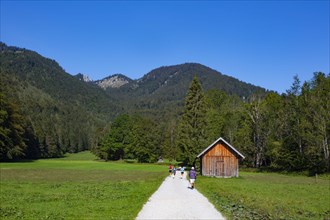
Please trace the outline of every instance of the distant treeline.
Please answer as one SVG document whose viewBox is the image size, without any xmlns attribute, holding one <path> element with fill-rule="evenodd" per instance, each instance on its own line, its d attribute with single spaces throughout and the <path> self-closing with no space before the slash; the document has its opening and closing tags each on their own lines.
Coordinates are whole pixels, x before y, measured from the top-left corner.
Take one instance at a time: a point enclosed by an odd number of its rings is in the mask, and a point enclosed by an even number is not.
<svg viewBox="0 0 330 220">
<path fill-rule="evenodd" d="M 278 171 L 310 171 L 310 174 L 321 173 L 329 171 L 329 149 L 330 125 L 330 77 L 318 71 L 311 81 L 302 84 L 296 75 L 292 86 L 285 94 L 280 95 L 274 92 L 266 94 L 255 94 L 248 100 L 242 100 L 235 96 L 231 96 L 218 90 L 211 90 L 204 93 L 196 76 L 193 81 L 188 92 L 183 113 L 178 119 L 158 122 L 137 116 L 122 115 L 116 118 L 101 142 L 93 149 L 94 153 L 101 158 L 109 160 L 128 159 L 137 159 L 141 162 L 155 162 L 160 156 L 181 161 L 186 164 L 194 164 L 196 155 L 220 136 L 226 139 L 245 155 L 246 159 L 242 162 L 246 167 L 266 168 Z"/>
<path fill-rule="evenodd" d="M 250 167 L 265 168 L 273 170 L 323 172 L 329 171 L 330 103 L 330 76 L 317 71 L 309 82 L 301 82 L 295 76 L 291 87 L 286 93 L 281 95 L 242 83 L 235 79 L 222 76 L 217 72 L 199 64 L 186 64 L 156 69 L 134 83 L 141 83 L 136 87 L 126 87 L 119 90 L 112 89 L 105 91 L 97 86 L 86 83 L 68 74 L 53 60 L 45 58 L 35 52 L 6 45 L 0 42 L 0 161 L 56 157 L 60 157 L 67 152 L 78 152 L 84 150 L 91 150 L 99 157 L 106 160 L 135 159 L 141 162 L 154 162 L 161 157 L 181 161 L 186 164 L 193 164 L 197 154 L 221 136 L 246 156 L 243 165 Z M 194 71 L 196 75 L 189 87 Z M 219 84 L 225 79 L 226 85 Z M 203 91 L 201 84 L 207 89 Z M 182 100 L 185 93 L 186 99 Z"/>
<path fill-rule="evenodd" d="M 247 157 L 242 163 L 248 167 L 267 168 L 275 170 L 298 171 L 308 170 L 312 173 L 320 173 L 329 171 L 330 104 L 330 76 L 320 72 L 314 74 L 314 78 L 309 82 L 300 83 L 299 78 L 295 77 L 292 87 L 286 93 L 281 95 L 274 93 L 253 95 L 250 100 L 242 100 L 236 96 L 232 96 L 218 90 L 210 90 L 205 93 L 200 89 L 193 91 L 196 79 L 189 89 L 183 114 L 177 118 L 162 121 L 136 115 L 120 115 L 108 126 L 96 131 L 90 127 L 96 123 L 92 119 L 86 118 L 76 109 L 54 109 L 50 112 L 43 112 L 43 105 L 48 105 L 46 96 L 39 104 L 40 112 L 36 112 L 37 117 L 33 120 L 22 112 L 22 106 L 7 94 L 1 91 L 0 98 L 0 157 L 2 161 L 29 158 L 60 157 L 67 152 L 78 152 L 83 150 L 90 149 L 99 157 L 106 160 L 135 159 L 141 162 L 155 162 L 160 157 L 174 159 L 189 164 L 193 164 L 195 154 L 201 151 L 220 136 L 227 140 Z M 49 134 L 43 135 L 41 130 L 46 128 L 38 127 L 36 119 L 43 121 L 42 125 L 48 125 L 51 131 L 57 131 L 53 136 Z M 2 90 L 9 86 L 1 83 Z M 193 98 L 198 95 L 200 99 Z"/>
</svg>

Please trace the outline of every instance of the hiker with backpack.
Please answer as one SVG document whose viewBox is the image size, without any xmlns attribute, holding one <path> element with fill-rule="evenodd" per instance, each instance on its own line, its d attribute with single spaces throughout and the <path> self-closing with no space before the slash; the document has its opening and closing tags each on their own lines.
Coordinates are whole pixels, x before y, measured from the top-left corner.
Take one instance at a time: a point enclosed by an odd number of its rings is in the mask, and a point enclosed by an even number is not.
<svg viewBox="0 0 330 220">
<path fill-rule="evenodd" d="M 195 187 L 196 173 L 195 169 L 193 168 L 195 167 L 191 167 L 191 169 L 189 173 L 190 182 L 191 186 L 191 189 L 194 189 Z"/>
</svg>

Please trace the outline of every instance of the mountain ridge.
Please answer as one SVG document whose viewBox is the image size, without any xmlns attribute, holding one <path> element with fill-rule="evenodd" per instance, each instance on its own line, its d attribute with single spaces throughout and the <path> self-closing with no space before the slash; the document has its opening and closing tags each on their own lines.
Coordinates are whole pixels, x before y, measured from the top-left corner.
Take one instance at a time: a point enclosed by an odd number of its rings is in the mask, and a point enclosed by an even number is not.
<svg viewBox="0 0 330 220">
<path fill-rule="evenodd" d="M 240 80 L 234 77 L 221 73 L 221 72 L 199 63 L 193 62 L 187 62 L 185 63 L 172 65 L 162 66 L 154 69 L 145 74 L 139 78 L 134 80 L 124 74 L 118 73 L 107 76 L 99 80 L 92 80 L 86 82 L 91 82 L 98 85 L 103 89 L 112 88 L 119 88 L 127 84 L 134 84 L 133 88 L 136 88 L 143 84 L 156 80 L 157 79 L 162 81 L 157 83 L 162 86 L 168 83 L 169 80 L 174 77 L 178 74 L 183 73 L 183 74 L 189 72 L 189 69 L 202 69 L 202 72 L 211 72 L 215 73 L 229 81 L 236 81 L 244 84 L 250 86 L 257 88 L 257 90 L 267 91 L 267 89 Z M 118 85 L 112 85 L 106 86 L 102 85 L 102 82 L 111 80 L 110 81 L 120 80 L 124 82 Z M 179 71 L 171 71 L 171 69 L 179 67 Z M 204 77 L 196 72 L 195 75 L 198 75 L 203 78 Z M 84 74 L 83 77 L 90 78 Z M 255 91 L 255 89 L 252 90 Z"/>
<path fill-rule="evenodd" d="M 92 83 L 97 85 L 102 88 L 106 90 L 108 88 L 120 88 L 120 87 L 125 85 L 131 82 L 133 82 L 133 80 L 126 76 L 122 74 L 114 74 L 100 80 L 92 81 Z"/>
<path fill-rule="evenodd" d="M 40 151 L 37 155 L 44 157 L 60 156 L 64 152 L 76 152 L 91 148 L 96 145 L 113 120 L 122 114 L 135 114 L 155 120 L 165 128 L 170 121 L 176 121 L 182 112 L 187 91 L 193 77 L 197 75 L 205 92 L 213 89 L 222 91 L 228 94 L 237 96 L 241 98 L 248 97 L 258 91 L 265 92 L 264 88 L 251 85 L 229 76 L 223 75 L 219 72 L 201 64 L 193 63 L 187 63 L 169 66 L 163 66 L 150 71 L 137 80 L 133 80 L 122 74 L 115 74 L 98 81 L 89 81 L 87 77 L 82 74 L 72 75 L 68 73 L 54 60 L 43 56 L 34 51 L 6 45 L 0 41 L 0 81 L 2 85 L 0 89 L 0 94 L 5 96 L 14 103 L 17 103 L 18 107 L 30 125 L 31 131 L 36 137 L 35 144 Z M 105 86 L 101 89 L 102 81 Z"/>
<path fill-rule="evenodd" d="M 145 74 L 139 79 L 133 80 L 122 74 L 114 74 L 97 81 L 89 81 L 87 77 L 82 74 L 72 75 L 66 72 L 55 60 L 44 57 L 36 52 L 31 50 L 10 46 L 0 42 L 1 80 L 7 85 L 4 92 L 10 96 L 14 96 L 22 111 L 31 121 L 41 142 L 70 146 L 72 152 L 77 148 L 84 149 L 83 145 L 89 147 L 95 143 L 100 131 L 121 114 L 137 114 L 165 122 L 179 117 L 182 112 L 187 90 L 194 76 L 197 75 L 205 92 L 213 89 L 220 90 L 228 94 L 237 96 L 243 99 L 258 91 L 267 92 L 264 88 L 251 85 L 229 76 L 224 75 L 217 71 L 201 64 L 195 63 L 187 63 L 156 68 Z M 57 131 L 52 127 L 55 123 Z"/>
<path fill-rule="evenodd" d="M 83 98 L 85 93 L 80 91 L 90 91 L 87 93 L 94 93 L 95 100 L 98 95 L 102 97 L 103 102 L 110 102 L 111 109 L 124 109 L 136 107 L 157 108 L 157 104 L 164 105 L 174 102 L 180 106 L 183 102 L 189 85 L 195 75 L 197 75 L 205 91 L 212 89 L 217 89 L 225 92 L 231 95 L 236 95 L 243 99 L 247 98 L 256 92 L 267 92 L 264 88 L 240 81 L 240 80 L 198 63 L 186 63 L 155 68 L 138 79 L 134 80 L 120 73 L 110 75 L 100 80 L 91 80 L 85 75 L 80 73 L 74 76 L 66 72 L 55 60 L 44 57 L 36 52 L 29 50 L 11 46 L 1 43 L 0 45 L 1 53 L 3 58 L 2 67 L 7 68 L 23 81 L 28 81 L 33 85 L 43 89 L 46 93 L 50 93 L 55 97 L 59 95 L 66 96 L 65 101 L 69 100 L 76 101 L 77 97 L 84 103 L 90 103 Z M 102 111 L 107 115 L 107 111 L 103 108 L 96 111 Z M 72 90 L 71 84 L 78 89 Z M 103 92 L 98 91 L 96 88 L 102 88 Z M 46 81 L 50 86 L 44 86 Z M 93 105 L 92 108 L 97 107 Z"/>
</svg>

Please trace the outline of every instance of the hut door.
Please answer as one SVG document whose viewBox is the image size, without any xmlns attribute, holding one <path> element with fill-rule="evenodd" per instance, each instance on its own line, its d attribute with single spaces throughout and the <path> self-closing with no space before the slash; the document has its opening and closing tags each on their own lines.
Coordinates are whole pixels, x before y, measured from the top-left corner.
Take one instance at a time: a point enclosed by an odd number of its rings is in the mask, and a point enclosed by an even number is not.
<svg viewBox="0 0 330 220">
<path fill-rule="evenodd" d="M 220 159 L 216 161 L 216 174 L 214 175 L 219 176 L 224 176 L 225 174 L 225 166 L 223 157 L 220 157 Z"/>
</svg>

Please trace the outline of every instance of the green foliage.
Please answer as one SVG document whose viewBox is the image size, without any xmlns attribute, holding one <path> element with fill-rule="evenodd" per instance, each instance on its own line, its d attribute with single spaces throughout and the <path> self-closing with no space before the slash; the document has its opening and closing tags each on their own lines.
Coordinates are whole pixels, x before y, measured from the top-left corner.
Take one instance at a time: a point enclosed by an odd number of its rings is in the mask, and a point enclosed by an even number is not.
<svg viewBox="0 0 330 220">
<path fill-rule="evenodd" d="M 156 128 L 156 124 L 152 120 L 136 116 L 135 117 L 133 129 L 131 149 L 134 153 L 134 157 L 140 162 L 156 162 L 161 155 L 160 138 Z"/>
<path fill-rule="evenodd" d="M 27 146 L 26 158 L 51 157 L 61 157 L 66 152 L 76 152 L 95 147 L 103 137 L 105 128 L 109 122 L 120 114 L 127 113 L 132 115 L 136 113 L 147 118 L 151 118 L 157 125 L 153 130 L 157 137 L 160 147 L 157 154 L 169 154 L 174 159 L 178 151 L 174 145 L 176 134 L 176 121 L 179 114 L 182 110 L 185 94 L 190 82 L 196 73 L 200 77 L 205 88 L 220 88 L 229 93 L 234 93 L 240 96 L 248 96 L 254 91 L 264 89 L 246 84 L 199 64 L 189 63 L 180 65 L 158 68 L 147 74 L 139 80 L 129 80 L 129 84 L 117 89 L 110 89 L 106 92 L 94 85 L 82 81 L 77 77 L 73 77 L 68 74 L 53 60 L 45 58 L 32 51 L 15 47 L 10 47 L 0 42 L 1 80 L 6 86 L 4 91 L 5 95 L 14 94 L 13 102 L 17 103 L 22 115 L 27 121 L 27 134 L 25 135 Z M 170 142 L 164 137 L 171 137 Z M 144 154 L 142 149 L 139 154 Z M 26 139 L 26 135 L 32 136 Z"/>
<path fill-rule="evenodd" d="M 323 173 L 329 171 L 329 134 L 330 106 L 328 97 L 330 96 L 329 76 L 322 73 L 315 73 L 314 78 L 309 82 L 305 82 L 301 87 L 299 78 L 295 75 L 293 84 L 288 93 L 281 96 L 273 92 L 266 94 L 258 93 L 253 95 L 244 102 L 217 90 L 212 90 L 208 91 L 207 96 L 208 103 L 207 118 L 208 122 L 207 131 L 208 142 L 211 143 L 220 136 L 223 137 L 235 146 L 246 157 L 242 164 L 249 167 L 266 168 L 279 171 L 301 171 L 308 170 L 311 176 L 317 173 Z"/>
<path fill-rule="evenodd" d="M 170 160 L 176 160 L 180 154 L 180 148 L 179 150 L 176 144 L 177 134 L 177 125 L 175 120 L 172 120 L 165 124 L 164 125 L 164 126 L 162 130 L 161 129 L 160 139 L 162 146 L 161 150 L 162 154 L 161 153 L 162 158 L 167 158 Z"/>
<path fill-rule="evenodd" d="M 241 98 L 247 98 L 257 91 L 265 93 L 265 89 L 242 82 L 234 78 L 222 74 L 212 69 L 197 63 L 186 63 L 180 65 L 166 66 L 155 69 L 151 71 L 138 80 L 132 80 L 124 86 L 119 88 L 110 88 L 106 90 L 110 96 L 118 101 L 126 113 L 132 114 L 137 113 L 143 116 L 151 117 L 157 120 L 159 119 L 165 123 L 171 120 L 177 120 L 178 115 L 182 112 L 187 91 L 195 75 L 197 75 L 198 78 L 205 91 L 213 89 L 220 90 L 227 94 L 235 95 Z"/>
<path fill-rule="evenodd" d="M 131 159 L 136 159 L 140 162 L 156 162 L 158 157 L 161 156 L 160 138 L 156 128 L 156 124 L 152 120 L 136 115 L 132 116 L 126 115 L 121 115 L 116 118 L 111 126 L 109 133 L 105 135 L 105 138 L 101 141 L 99 145 L 92 150 L 96 155 L 102 159 L 108 160 Z"/>
<path fill-rule="evenodd" d="M 270 167 L 281 170 L 296 171 L 309 170 L 311 175 L 318 173 L 322 173 L 330 170 L 329 163 L 329 134 L 330 106 L 328 98 L 330 94 L 330 77 L 322 73 L 315 73 L 314 78 L 309 82 L 305 82 L 301 87 L 298 77 L 295 77 L 292 88 L 288 92 L 288 94 L 281 97 L 274 95 L 272 99 L 269 98 L 264 101 L 268 107 L 267 112 L 268 119 L 270 126 L 268 142 L 266 149 L 270 149 L 266 159 L 271 163 Z"/>
<path fill-rule="evenodd" d="M 10 97 L 8 103 L 14 107 L 18 113 L 24 120 L 25 126 L 24 141 L 19 140 L 20 135 L 12 136 L 10 142 L 26 143 L 27 147 L 23 155 L 18 144 L 15 148 L 5 146 L 12 149 L 12 154 L 19 154 L 27 158 L 50 157 L 60 157 L 66 152 L 77 152 L 82 150 L 89 149 L 97 143 L 99 138 L 98 131 L 103 128 L 110 119 L 114 117 L 118 109 L 116 105 L 113 101 L 105 92 L 100 89 L 80 81 L 66 73 L 54 60 L 47 59 L 32 51 L 27 50 L 14 47 L 8 47 L 1 42 L 1 51 L 0 55 L 1 67 L 0 77 L 1 85 L 1 92 L 6 97 Z M 15 131 L 22 130 L 18 126 L 14 129 L 11 129 L 11 134 Z M 16 124 L 21 124 L 19 117 L 17 117 Z"/>
<path fill-rule="evenodd" d="M 235 143 L 237 140 L 237 134 L 239 130 L 240 126 L 241 119 L 243 112 L 243 102 L 235 95 L 229 95 L 219 90 L 209 90 L 206 95 L 207 105 L 207 137 L 208 143 L 212 143 L 215 140 L 219 138 L 219 136 L 223 137 L 231 143 Z"/>
<path fill-rule="evenodd" d="M 122 87 L 104 90 L 91 83 L 86 83 L 68 74 L 53 60 L 45 58 L 34 52 L 0 43 L 0 58 L 1 64 L 0 80 L 1 84 L 0 135 L 0 160 L 6 160 L 24 158 L 41 158 L 61 157 L 68 152 L 76 152 L 92 149 L 96 156 L 106 160 L 128 159 L 143 162 L 155 162 L 159 156 L 192 164 L 197 154 L 220 136 L 228 141 L 246 157 L 242 164 L 248 167 L 266 168 L 274 170 L 299 171 L 309 170 L 310 174 L 329 172 L 330 168 L 329 146 L 330 128 L 330 76 L 317 71 L 311 81 L 301 84 L 298 76 L 294 77 L 292 87 L 284 94 L 280 95 L 242 82 L 199 64 L 191 63 L 157 68 L 138 80 L 125 79 L 130 82 Z M 201 85 L 207 93 L 202 92 Z"/>
<path fill-rule="evenodd" d="M 205 130 L 207 121 L 206 118 L 206 104 L 204 94 L 200 83 L 198 80 L 197 76 L 195 76 L 188 91 L 185 104 L 184 112 L 181 119 L 178 129 L 178 146 L 181 150 L 182 154 L 181 157 L 184 163 L 190 165 L 194 164 L 195 158 L 207 144 L 206 139 L 206 134 Z"/>
<path fill-rule="evenodd" d="M 127 148 L 131 141 L 131 132 L 133 124 L 132 120 L 131 119 L 128 115 L 122 115 L 117 117 L 114 121 L 111 126 L 111 130 L 108 135 L 106 135 L 104 139 L 95 150 L 96 155 L 102 159 L 109 160 L 117 160 L 121 159 L 126 158 L 125 151 L 128 155 L 129 154 L 129 150 Z M 128 158 L 130 158 L 129 155 Z"/>
<path fill-rule="evenodd" d="M 27 133 L 25 130 L 27 126 L 23 116 L 20 112 L 18 106 L 0 91 L 0 160 L 8 160 L 17 159 L 21 158 L 25 156 L 26 149 L 27 147 L 24 135 Z M 4 89 L 4 85 L 0 82 L 1 90 Z"/>
</svg>

